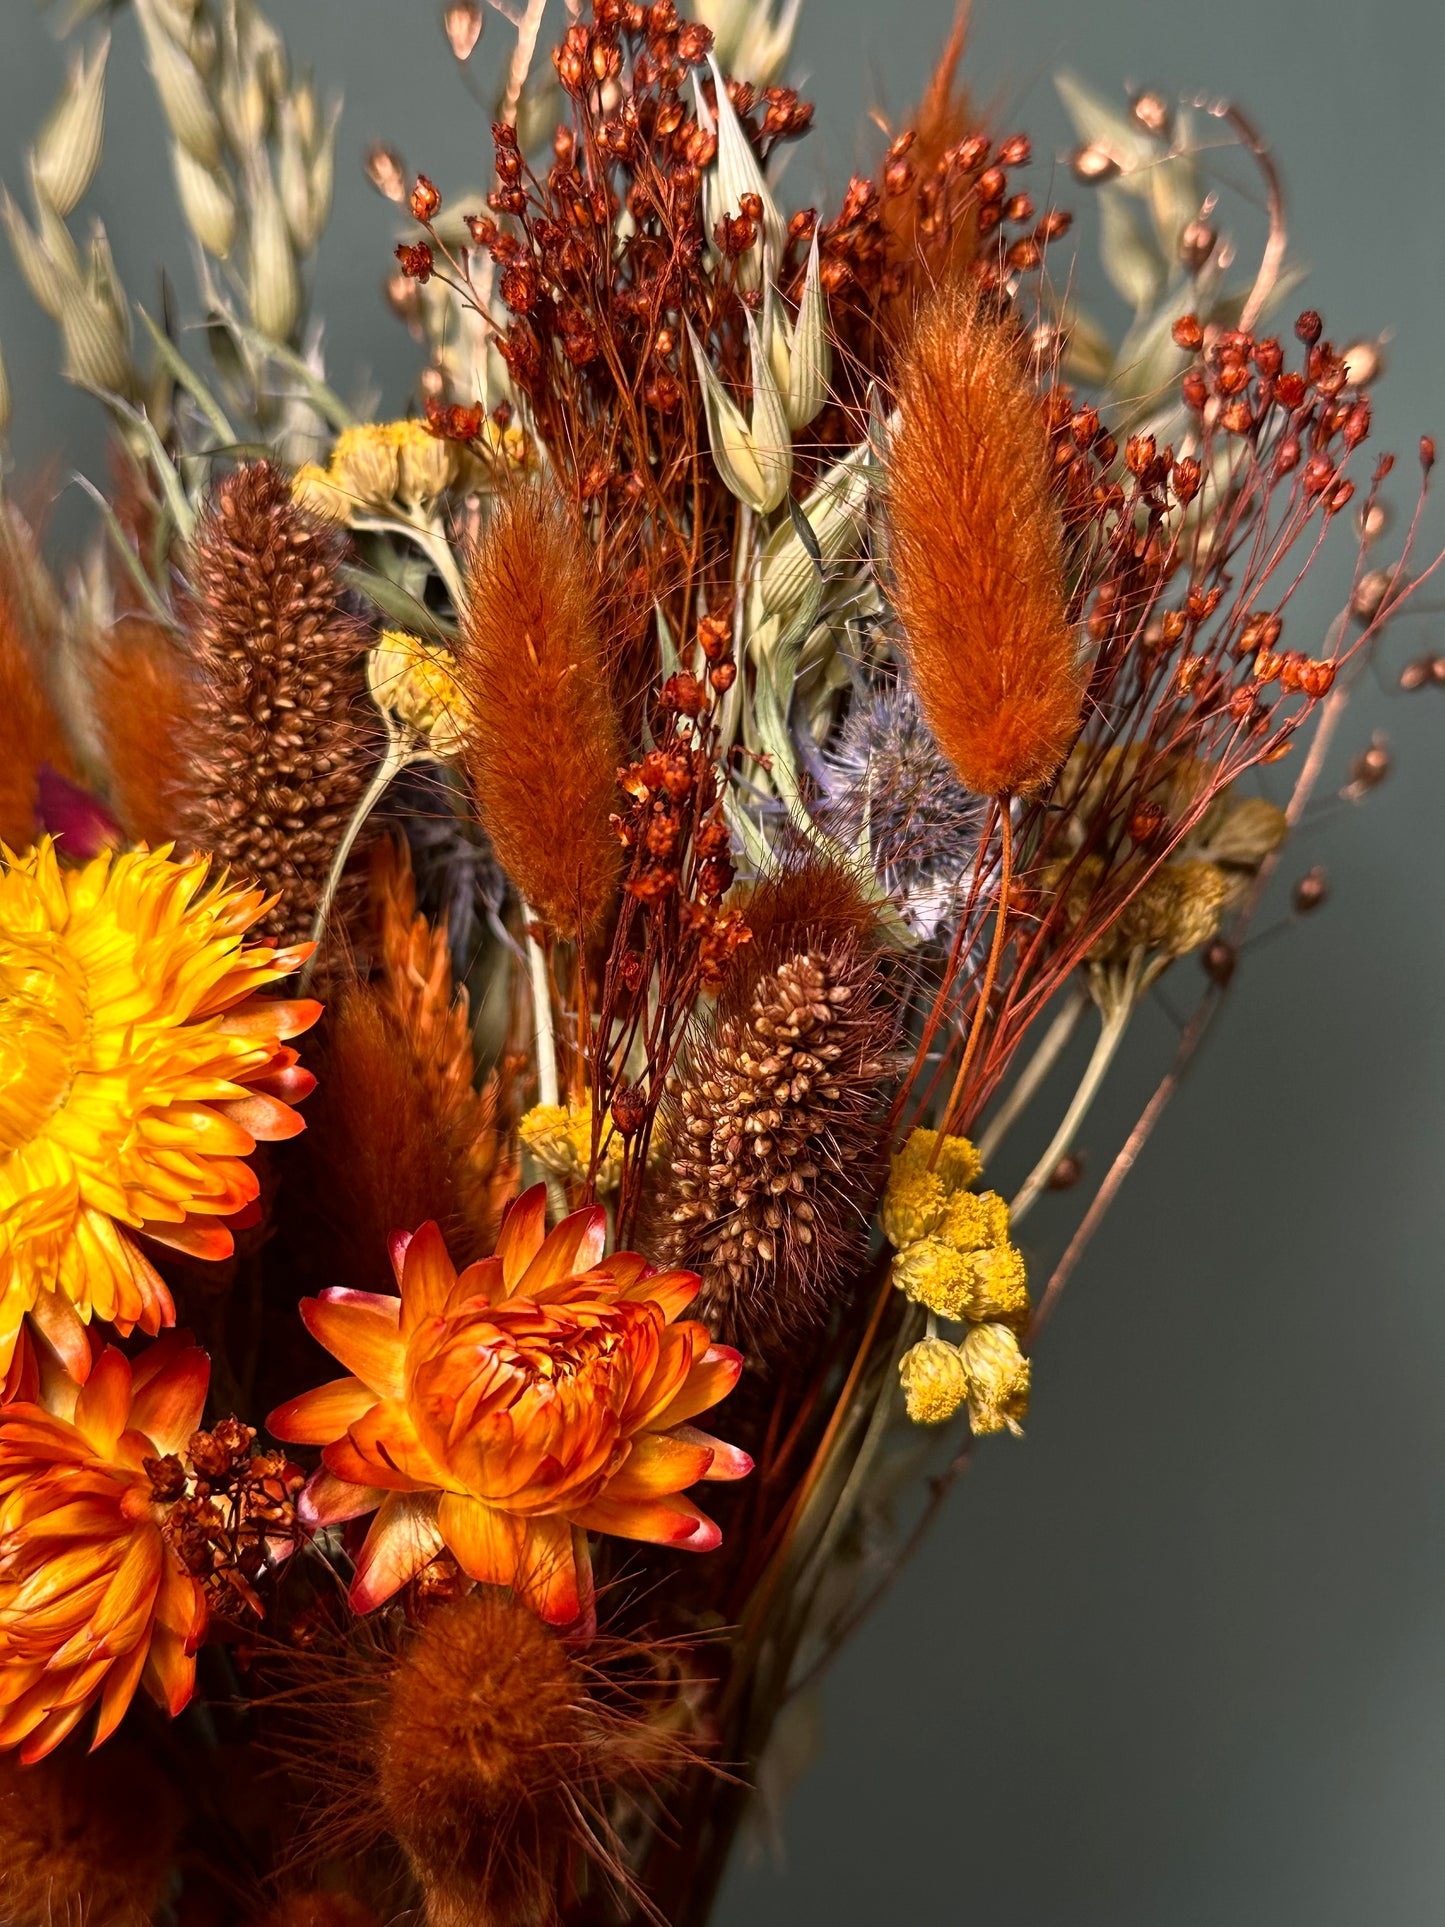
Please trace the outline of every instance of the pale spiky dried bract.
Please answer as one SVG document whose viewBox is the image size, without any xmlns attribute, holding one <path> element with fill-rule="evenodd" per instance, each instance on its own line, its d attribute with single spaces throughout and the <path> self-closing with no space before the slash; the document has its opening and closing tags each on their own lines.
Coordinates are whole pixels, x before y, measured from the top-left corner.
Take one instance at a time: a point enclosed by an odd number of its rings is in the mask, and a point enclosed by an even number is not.
<svg viewBox="0 0 1445 1927">
<path fill-rule="evenodd" d="M 243 466 L 219 483 L 197 531 L 193 563 L 194 613 L 190 627 L 199 681 L 187 729 L 188 781 L 178 824 L 183 842 L 215 854 L 240 875 L 279 897 L 265 928 L 293 941 L 307 933 L 334 852 L 366 785 L 375 742 L 361 669 L 364 635 L 340 602 L 339 538 L 296 507 L 287 478 L 268 462 Z"/>
<path fill-rule="evenodd" d="M 865 967 L 859 945 L 845 943 L 792 956 L 759 980 L 746 1011 L 724 1019 L 698 1042 L 666 1129 L 673 1176 L 663 1203 L 672 1222 L 670 1260 L 696 1270 L 703 1280 L 702 1309 L 720 1335 L 762 1358 L 780 1355 L 797 1336 L 826 1318 L 837 1281 L 866 1242 L 872 1178 L 878 1152 L 880 1094 L 891 1030 L 875 970 Z"/>
</svg>

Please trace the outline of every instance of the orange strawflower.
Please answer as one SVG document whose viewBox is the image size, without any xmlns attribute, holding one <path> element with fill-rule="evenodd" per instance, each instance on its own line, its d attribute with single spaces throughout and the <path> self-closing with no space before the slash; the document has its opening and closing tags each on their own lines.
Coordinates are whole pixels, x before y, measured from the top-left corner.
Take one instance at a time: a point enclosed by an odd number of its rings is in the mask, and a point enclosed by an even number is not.
<svg viewBox="0 0 1445 1927">
<path fill-rule="evenodd" d="M 26 1396 L 0 1409 L 0 1747 L 19 1747 L 26 1763 L 48 1754 L 99 1700 L 96 1745 L 113 1731 L 141 1683 L 174 1717 L 193 1694 L 196 1649 L 206 1629 L 203 1587 L 183 1569 L 162 1533 L 164 1515 L 144 1463 L 180 1451 L 200 1421 L 209 1379 L 209 1359 L 185 1334 L 175 1333 L 150 1346 L 133 1364 L 114 1346 L 101 1351 L 83 1386 L 58 1370 L 27 1372 Z"/>
<path fill-rule="evenodd" d="M 321 1011 L 313 1000 L 267 1000 L 254 993 L 293 971 L 309 952 L 243 941 L 269 904 L 260 892 L 222 877 L 208 881 L 208 858 L 174 859 L 168 848 L 103 854 L 81 867 L 63 868 L 49 837 L 21 856 L 0 848 L 0 1380 L 5 1377 L 25 1314 L 32 1314 L 79 1377 L 89 1359 L 81 1322 L 99 1316 L 126 1334 L 137 1325 L 149 1333 L 174 1320 L 170 1294 L 131 1233 L 208 1260 L 229 1256 L 234 1240 L 223 1223 L 255 1201 L 259 1182 L 245 1159 L 258 1140 L 289 1138 L 303 1127 L 292 1107 L 315 1083 L 283 1041 L 309 1028 Z"/>
<path fill-rule="evenodd" d="M 726 1395 L 742 1370 L 740 1354 L 714 1344 L 701 1322 L 673 1322 L 699 1290 L 693 1273 L 655 1271 L 635 1252 L 604 1257 L 605 1213 L 598 1205 L 575 1213 L 545 1235 L 545 1188 L 536 1185 L 505 1215 L 495 1255 L 457 1274 L 435 1223 L 392 1241 L 400 1298 L 333 1288 L 301 1306 L 309 1330 L 354 1373 L 282 1405 L 268 1421 L 277 1438 L 322 1446 L 323 1467 L 310 1479 L 299 1509 L 307 1523 L 321 1527 L 377 1512 L 358 1558 L 350 1598 L 360 1612 L 385 1601 L 445 1547 L 475 1581 L 507 1586 L 551 1624 L 569 1624 L 592 1612 L 588 1529 L 702 1552 L 719 1544 L 720 1531 L 683 1492 L 698 1480 L 737 1479 L 752 1469 L 748 1456 L 687 1424 Z"/>
</svg>

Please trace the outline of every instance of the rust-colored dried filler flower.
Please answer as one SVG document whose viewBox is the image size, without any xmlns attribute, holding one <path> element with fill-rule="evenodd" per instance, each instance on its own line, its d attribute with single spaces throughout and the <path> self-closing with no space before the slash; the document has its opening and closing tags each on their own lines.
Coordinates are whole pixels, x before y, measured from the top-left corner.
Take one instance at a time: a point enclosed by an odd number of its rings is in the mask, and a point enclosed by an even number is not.
<svg viewBox="0 0 1445 1927">
<path fill-rule="evenodd" d="M 1060 85 L 1080 132 L 1067 192 L 1108 194 L 1104 266 L 1140 307 L 1119 345 L 1081 309 L 1094 277 L 1031 173 L 1029 138 L 974 107 L 962 10 L 916 111 L 882 132 L 874 165 L 799 205 L 788 158 L 816 118 L 791 81 L 796 0 L 584 0 L 446 4 L 434 53 L 495 109 L 481 190 L 442 179 L 431 127 L 366 130 L 386 305 L 417 351 L 412 392 L 359 419 L 347 329 L 315 312 L 312 267 L 336 186 L 337 112 L 254 0 L 141 0 L 103 25 L 73 7 L 74 64 L 0 213 L 22 279 L 57 326 L 62 369 L 108 412 L 114 485 L 93 492 L 100 540 L 55 577 L 9 483 L 0 505 L 0 1867 L 6 1927 L 186 1921 L 213 1927 L 704 1927 L 751 1808 L 775 1800 L 785 1712 L 867 1614 L 978 1443 L 1026 1430 L 1050 1313 L 1227 995 L 1250 975 L 1245 938 L 1312 802 L 1360 675 L 1388 671 L 1393 628 L 1437 568 L 1419 541 L 1435 446 L 1422 438 L 1417 499 L 1390 538 L 1394 459 L 1366 455 L 1379 350 L 1277 312 L 1292 271 L 1273 156 L 1227 101 L 1201 123 L 1148 93 L 1122 113 L 1071 78 Z M 199 270 L 197 291 L 138 311 L 87 199 L 104 156 L 106 64 L 132 35 L 157 86 L 157 153 Z M 1166 973 L 1169 1012 L 1194 1004 L 1158 1089 L 1112 1163 L 1096 1164 L 1094 1102 Z M 1260 173 L 1270 229 L 1253 265 L 1203 152 L 1230 140 Z M 1335 622 L 1302 592 L 1327 551 L 1355 564 Z M 1339 807 L 1364 805 L 1391 761 L 1375 738 L 1359 743 Z M 1313 843 L 1289 902 L 1302 919 L 1327 891 Z M 1406 692 L 1442 681 L 1424 657 L 1398 668 Z"/>
</svg>

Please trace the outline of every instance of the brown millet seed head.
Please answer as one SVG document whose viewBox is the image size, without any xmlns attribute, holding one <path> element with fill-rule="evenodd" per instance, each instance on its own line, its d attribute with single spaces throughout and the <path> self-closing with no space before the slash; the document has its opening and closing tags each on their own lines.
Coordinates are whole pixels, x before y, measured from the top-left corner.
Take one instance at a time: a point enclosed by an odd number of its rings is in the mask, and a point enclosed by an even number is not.
<svg viewBox="0 0 1445 1927">
<path fill-rule="evenodd" d="M 700 1309 L 721 1336 L 763 1361 L 778 1357 L 798 1337 L 827 1318 L 834 1288 L 865 1242 L 879 1147 L 879 1098 L 892 1034 L 876 966 L 851 943 L 792 956 L 759 980 L 746 1009 L 717 1023 L 698 1043 L 667 1122 L 672 1177 L 663 1194 L 669 1261 L 697 1270 L 703 1282 Z"/>
<path fill-rule="evenodd" d="M 212 853 L 235 872 L 279 898 L 262 928 L 290 942 L 306 935 L 334 852 L 366 784 L 377 740 L 361 672 L 365 633 L 341 604 L 340 538 L 297 508 L 287 479 L 268 462 L 243 465 L 218 485 L 197 530 L 192 567 L 194 598 L 190 627 L 197 684 L 184 730 L 186 788 L 177 825 L 183 844 Z"/>
</svg>

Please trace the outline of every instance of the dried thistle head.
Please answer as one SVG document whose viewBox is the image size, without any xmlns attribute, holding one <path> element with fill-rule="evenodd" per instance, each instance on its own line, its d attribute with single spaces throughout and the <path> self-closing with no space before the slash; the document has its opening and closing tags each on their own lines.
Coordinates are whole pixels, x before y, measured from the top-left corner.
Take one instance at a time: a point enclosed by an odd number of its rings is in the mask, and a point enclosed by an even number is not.
<svg viewBox="0 0 1445 1927">
<path fill-rule="evenodd" d="M 189 636 L 195 659 L 195 689 L 179 742 L 186 774 L 177 827 L 184 842 L 215 854 L 238 873 L 279 896 L 266 927 L 287 940 L 306 936 L 336 847 L 365 788 L 377 738 L 361 672 L 365 633 L 342 603 L 339 535 L 300 510 L 283 473 L 265 461 L 241 466 L 218 484 L 197 529 L 191 565 L 193 597 Z"/>
<path fill-rule="evenodd" d="M 894 1038 L 894 1016 L 877 960 L 858 940 L 845 938 L 824 948 L 796 953 L 755 977 L 745 1006 L 715 1019 L 696 1040 L 663 1125 L 671 1176 L 655 1201 L 668 1261 L 696 1271 L 702 1279 L 701 1309 L 718 1334 L 764 1362 L 778 1359 L 803 1334 L 827 1320 L 838 1285 L 865 1248 L 881 1149 L 881 1115 L 887 1054 Z"/>
<path fill-rule="evenodd" d="M 562 935 L 585 935 L 596 929 L 615 891 L 622 855 L 608 820 L 614 805 L 620 738 L 603 651 L 592 560 L 577 524 L 561 503 L 538 488 L 523 488 L 501 500 L 472 558 L 459 676 L 469 715 L 462 755 L 480 817 L 499 859 L 528 904 Z"/>
<path fill-rule="evenodd" d="M 1076 639 L 1068 617 L 1062 527 L 1051 489 L 1048 437 L 1044 414 L 1011 332 L 968 288 L 945 287 L 923 308 L 900 358 L 896 375 L 899 422 L 888 456 L 889 553 L 894 597 L 923 714 L 965 786 L 981 796 L 1032 793 L 1056 771 L 1078 726 L 1081 698 Z"/>
<path fill-rule="evenodd" d="M 963 788 L 924 718 L 915 690 L 902 679 L 857 691 L 843 723 L 823 755 L 828 787 L 826 814 L 851 841 L 866 833 L 873 870 L 897 903 L 902 918 L 922 937 L 932 937 L 955 916 L 978 855 L 986 806 Z"/>
</svg>

